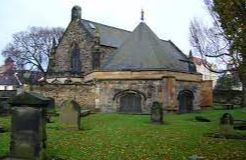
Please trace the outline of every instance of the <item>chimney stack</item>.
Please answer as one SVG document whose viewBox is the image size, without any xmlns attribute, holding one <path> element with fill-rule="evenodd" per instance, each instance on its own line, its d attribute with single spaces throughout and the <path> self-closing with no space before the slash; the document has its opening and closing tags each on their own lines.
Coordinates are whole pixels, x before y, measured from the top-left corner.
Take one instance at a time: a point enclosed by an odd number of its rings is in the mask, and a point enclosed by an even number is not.
<svg viewBox="0 0 246 160">
<path fill-rule="evenodd" d="M 71 20 L 73 21 L 74 20 L 80 20 L 81 18 L 81 9 L 82 11 L 81 7 L 76 5 L 76 6 L 73 7 L 72 10 Z"/>
</svg>

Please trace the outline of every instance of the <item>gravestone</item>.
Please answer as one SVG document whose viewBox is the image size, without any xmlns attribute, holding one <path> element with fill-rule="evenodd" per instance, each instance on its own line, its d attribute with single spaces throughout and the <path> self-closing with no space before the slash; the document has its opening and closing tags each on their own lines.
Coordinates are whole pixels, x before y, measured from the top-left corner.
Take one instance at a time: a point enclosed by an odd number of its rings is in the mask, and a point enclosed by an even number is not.
<svg viewBox="0 0 246 160">
<path fill-rule="evenodd" d="M 219 132 L 211 133 L 208 134 L 208 136 L 216 138 L 222 138 L 231 139 L 235 139 L 246 140 L 246 135 L 236 132 L 233 127 L 234 121 L 232 115 L 229 113 L 225 113 L 225 115 L 224 113 L 220 119 L 219 130 Z"/>
<path fill-rule="evenodd" d="M 80 129 L 80 106 L 76 101 L 72 100 L 67 100 L 63 102 L 61 106 L 60 116 L 60 120 L 61 124 L 69 128 Z"/>
<path fill-rule="evenodd" d="M 55 107 L 55 99 L 51 97 L 47 97 L 50 99 L 49 105 L 48 103 L 47 107 L 46 122 L 49 123 L 53 123 L 52 119 L 51 121 L 52 113 L 54 111 Z"/>
<path fill-rule="evenodd" d="M 233 118 L 231 114 L 229 113 L 224 113 L 220 119 L 220 124 L 223 125 L 233 125 Z"/>
<path fill-rule="evenodd" d="M 0 105 L 0 114 L 3 115 L 8 115 L 10 111 L 10 107 L 6 99 L 2 100 L 1 98 Z"/>
<path fill-rule="evenodd" d="M 212 121 L 207 118 L 203 116 L 195 116 L 195 120 L 201 122 L 210 122 Z"/>
<path fill-rule="evenodd" d="M 46 97 L 50 99 L 49 103 L 47 107 L 47 109 L 50 109 L 51 110 L 55 108 L 55 99 L 51 97 Z"/>
<path fill-rule="evenodd" d="M 80 116 L 83 117 L 88 116 L 89 115 L 91 111 L 87 109 L 81 109 L 80 112 Z"/>
<path fill-rule="evenodd" d="M 244 119 L 236 119 L 235 121 L 234 119 L 233 125 L 234 129 L 242 130 L 246 130 L 246 120 Z"/>
<path fill-rule="evenodd" d="M 226 135 L 230 134 L 234 134 L 233 123 L 233 118 L 231 114 L 229 113 L 224 113 L 220 119 L 220 124 L 219 128 L 220 126 L 220 131 L 221 133 Z"/>
<path fill-rule="evenodd" d="M 162 124 L 163 122 L 163 111 L 161 103 L 157 102 L 153 102 L 151 109 L 151 120 L 153 123 Z"/>
<path fill-rule="evenodd" d="M 0 123 L 0 133 L 6 132 L 5 131 L 3 125 Z"/>
<path fill-rule="evenodd" d="M 46 150 L 46 139 L 47 141 L 46 132 L 46 120 L 45 122 L 46 109 L 49 103 L 50 103 L 50 99 L 42 96 L 42 95 L 35 93 L 30 93 L 24 92 L 12 98 L 8 101 L 13 107 L 12 111 L 11 128 L 10 156 L 10 159 L 18 159 L 43 160 L 47 159 Z"/>
</svg>

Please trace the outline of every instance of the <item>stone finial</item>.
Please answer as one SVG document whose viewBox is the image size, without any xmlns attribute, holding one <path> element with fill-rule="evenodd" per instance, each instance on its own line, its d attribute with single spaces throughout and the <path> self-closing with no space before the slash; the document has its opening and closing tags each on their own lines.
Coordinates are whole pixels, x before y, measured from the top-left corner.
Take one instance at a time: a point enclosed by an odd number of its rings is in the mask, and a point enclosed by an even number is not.
<svg viewBox="0 0 246 160">
<path fill-rule="evenodd" d="M 141 20 L 143 23 L 144 19 L 144 11 L 145 10 L 141 9 Z"/>
<path fill-rule="evenodd" d="M 191 50 L 189 52 L 189 58 L 192 58 L 193 56 L 193 54 Z"/>
<path fill-rule="evenodd" d="M 73 7 L 72 10 L 71 20 L 80 20 L 81 18 L 81 9 L 82 11 L 81 7 L 76 5 L 76 6 Z"/>
<path fill-rule="evenodd" d="M 57 45 L 56 40 L 53 36 L 52 43 L 52 48 L 55 48 Z"/>
</svg>

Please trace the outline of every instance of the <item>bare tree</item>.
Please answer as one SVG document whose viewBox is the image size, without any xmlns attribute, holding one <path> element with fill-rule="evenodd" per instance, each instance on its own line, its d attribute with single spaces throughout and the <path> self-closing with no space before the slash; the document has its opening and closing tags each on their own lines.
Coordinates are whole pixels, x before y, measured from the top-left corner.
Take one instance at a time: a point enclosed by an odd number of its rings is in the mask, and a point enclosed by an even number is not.
<svg viewBox="0 0 246 160">
<path fill-rule="evenodd" d="M 58 43 L 59 40 L 63 34 L 64 30 L 65 29 L 59 28 L 50 28 L 36 27 L 32 27 L 26 31 L 24 31 L 13 34 L 13 38 L 12 42 L 10 42 L 2 52 L 2 55 L 6 57 L 10 57 L 14 60 L 16 61 L 17 69 L 21 69 L 25 68 L 29 70 L 37 70 L 42 72 L 45 73 L 48 63 L 50 53 L 52 48 L 54 44 Z"/>
<path fill-rule="evenodd" d="M 241 52 L 238 48 L 235 47 L 235 39 L 231 38 L 238 33 L 233 33 L 229 34 L 225 31 L 225 27 L 223 27 L 223 23 L 221 21 L 221 17 L 215 9 L 218 6 L 214 6 L 213 0 L 204 0 L 206 6 L 212 22 L 210 25 L 205 25 L 197 19 L 192 19 L 190 26 L 190 41 L 195 50 L 200 53 L 200 55 L 204 62 L 212 61 L 219 65 L 217 68 L 214 68 L 207 63 L 203 64 L 206 68 L 213 72 L 220 73 L 224 73 L 228 71 L 235 75 L 238 75 L 243 85 L 243 92 L 244 98 L 243 105 L 246 106 L 246 77 L 245 73 L 241 69 L 246 60 L 242 57 L 245 53 Z M 239 49 L 242 45 L 239 44 Z M 232 0 L 234 4 L 236 1 Z M 223 1 L 219 2 L 223 4 Z M 226 6 L 220 6 L 222 8 Z M 228 18 L 228 24 L 230 21 Z M 219 3 L 215 5 L 220 5 Z"/>
<path fill-rule="evenodd" d="M 207 26 L 197 19 L 193 19 L 190 24 L 190 42 L 196 51 L 200 53 L 200 55 L 203 60 L 204 64 L 203 65 L 208 69 L 213 72 L 219 73 L 223 73 L 227 71 L 231 71 L 236 69 L 238 65 L 240 60 L 238 56 L 238 53 L 230 53 L 229 50 L 231 45 L 223 31 L 223 30 L 219 25 L 215 23 L 214 22 L 212 26 Z M 220 65 L 219 67 L 215 68 L 214 69 L 209 63 L 205 63 L 210 61 L 214 62 Z M 230 68 L 226 66 L 234 66 Z"/>
</svg>

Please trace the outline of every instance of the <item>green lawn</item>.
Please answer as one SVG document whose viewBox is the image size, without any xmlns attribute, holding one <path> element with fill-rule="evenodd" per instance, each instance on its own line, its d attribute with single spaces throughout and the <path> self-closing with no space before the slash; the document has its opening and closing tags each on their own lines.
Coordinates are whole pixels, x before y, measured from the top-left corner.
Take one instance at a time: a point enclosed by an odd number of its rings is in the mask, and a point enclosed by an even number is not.
<svg viewBox="0 0 246 160">
<path fill-rule="evenodd" d="M 84 117 L 81 120 L 83 130 L 79 131 L 72 131 L 60 129 L 57 116 L 54 119 L 56 123 L 47 124 L 48 146 L 48 155 L 54 157 L 59 157 L 68 160 L 83 160 L 81 159 L 106 160 L 129 160 L 133 159 L 138 160 L 145 160 L 149 159 L 154 160 L 168 159 L 177 160 L 182 160 L 194 154 L 205 157 L 206 160 L 212 159 L 229 160 L 246 160 L 246 140 L 237 140 L 215 139 L 204 136 L 206 133 L 215 131 L 218 129 L 219 117 L 226 112 L 230 112 L 235 118 L 246 118 L 246 108 L 227 111 L 223 110 L 218 110 L 204 111 L 200 113 L 174 114 L 168 114 L 164 116 L 165 124 L 163 125 L 159 125 L 151 124 L 149 115 L 133 115 L 105 113 L 99 113 Z M 8 154 L 9 146 L 9 133 L 0 134 L 0 156 Z M 196 122 L 194 120 L 194 116 L 201 115 L 206 116 L 213 121 L 208 123 Z M 1 117 L 0 120 L 8 128 L 10 123 L 9 117 Z M 246 131 L 240 132 L 246 135 Z"/>
</svg>

